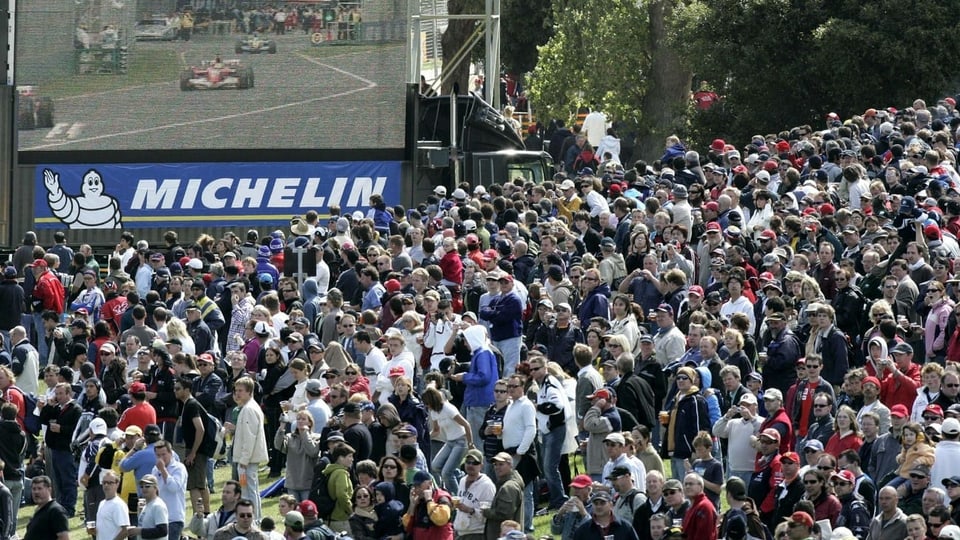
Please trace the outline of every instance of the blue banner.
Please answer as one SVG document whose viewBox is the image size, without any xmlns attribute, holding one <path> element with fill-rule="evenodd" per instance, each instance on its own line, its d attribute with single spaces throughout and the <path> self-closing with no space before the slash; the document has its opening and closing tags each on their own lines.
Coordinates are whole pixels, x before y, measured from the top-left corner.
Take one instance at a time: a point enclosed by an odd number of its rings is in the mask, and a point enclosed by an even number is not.
<svg viewBox="0 0 960 540">
<path fill-rule="evenodd" d="M 271 223 L 288 222 L 292 216 L 315 210 L 324 218 L 330 206 L 339 205 L 342 214 L 360 210 L 366 213 L 370 195 L 381 194 L 388 205 L 401 203 L 401 161 L 391 162 L 220 163 L 37 165 L 34 214 L 37 228 L 105 229 L 188 226 L 242 226 Z"/>
</svg>

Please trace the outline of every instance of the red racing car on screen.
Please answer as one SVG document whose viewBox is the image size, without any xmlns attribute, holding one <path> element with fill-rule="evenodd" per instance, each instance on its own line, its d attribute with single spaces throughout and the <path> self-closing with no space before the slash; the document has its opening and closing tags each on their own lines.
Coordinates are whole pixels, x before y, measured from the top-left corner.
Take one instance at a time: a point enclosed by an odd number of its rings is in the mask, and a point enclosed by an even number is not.
<svg viewBox="0 0 960 540">
<path fill-rule="evenodd" d="M 203 61 L 200 66 L 192 66 L 182 71 L 180 75 L 180 87 L 181 91 L 197 90 L 246 89 L 254 87 L 254 74 L 251 67 L 241 65 L 240 60 L 232 60 L 222 61 L 219 57 L 212 61 Z"/>
</svg>

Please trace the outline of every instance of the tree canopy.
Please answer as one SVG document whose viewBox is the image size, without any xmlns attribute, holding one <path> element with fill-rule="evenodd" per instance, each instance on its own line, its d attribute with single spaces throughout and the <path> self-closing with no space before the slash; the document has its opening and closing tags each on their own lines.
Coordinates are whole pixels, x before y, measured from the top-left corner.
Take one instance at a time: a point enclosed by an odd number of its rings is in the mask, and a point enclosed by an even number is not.
<svg viewBox="0 0 960 540">
<path fill-rule="evenodd" d="M 916 98 L 937 99 L 957 91 L 958 76 L 946 64 L 960 52 L 960 41 L 948 38 L 960 30 L 960 0 L 933 2 L 917 0 L 877 0 L 866 3 L 852 0 L 694 0 L 678 8 L 670 41 L 700 80 L 708 80 L 724 100 L 719 110 L 702 116 L 715 128 L 725 128 L 726 132 L 711 135 L 739 138 L 801 124 L 822 125 L 825 113 L 836 112 L 842 117 L 861 114 L 869 107 L 904 107 Z"/>
<path fill-rule="evenodd" d="M 537 116 L 571 119 L 579 106 L 596 103 L 612 118 L 639 126 L 643 156 L 662 150 L 652 147 L 673 129 L 700 145 L 717 136 L 734 140 L 805 124 L 822 126 L 825 114 L 832 111 L 845 118 L 873 107 L 906 107 L 917 97 L 932 102 L 960 91 L 960 75 L 949 64 L 960 55 L 960 40 L 952 39 L 960 30 L 960 0 L 875 0 L 869 3 L 856 0 L 659 0 L 557 0 L 553 6 L 553 35 L 541 49 L 529 85 Z M 706 112 L 694 111 L 687 94 L 691 73 L 696 81 L 707 81 L 721 97 L 721 104 Z"/>
<path fill-rule="evenodd" d="M 579 106 L 598 104 L 609 116 L 620 119 L 639 119 L 640 106 L 646 87 L 646 72 L 650 63 L 645 41 L 646 14 L 634 0 L 578 0 L 566 2 L 556 2 L 554 6 L 554 34 L 547 44 L 540 48 L 539 59 L 531 77 L 529 87 L 540 118 L 573 118 Z"/>
</svg>

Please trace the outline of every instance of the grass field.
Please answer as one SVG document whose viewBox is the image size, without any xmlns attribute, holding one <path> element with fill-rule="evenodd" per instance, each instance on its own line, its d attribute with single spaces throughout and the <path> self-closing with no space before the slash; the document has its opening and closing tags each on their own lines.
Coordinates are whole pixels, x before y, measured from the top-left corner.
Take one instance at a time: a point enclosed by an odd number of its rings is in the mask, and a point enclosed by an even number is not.
<svg viewBox="0 0 960 540">
<path fill-rule="evenodd" d="M 44 95 L 57 99 L 124 88 L 156 83 L 175 81 L 183 64 L 175 50 L 138 50 L 132 56 L 127 75 L 74 75 L 53 80 L 40 82 L 40 92 Z"/>
</svg>

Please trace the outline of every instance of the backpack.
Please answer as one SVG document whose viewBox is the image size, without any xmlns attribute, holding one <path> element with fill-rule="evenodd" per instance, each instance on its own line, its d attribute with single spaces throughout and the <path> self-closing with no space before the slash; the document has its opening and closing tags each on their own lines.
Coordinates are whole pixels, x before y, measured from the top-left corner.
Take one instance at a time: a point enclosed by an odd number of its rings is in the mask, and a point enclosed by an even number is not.
<svg viewBox="0 0 960 540">
<path fill-rule="evenodd" d="M 33 413 L 37 408 L 38 403 L 37 396 L 33 393 L 28 393 L 16 386 L 11 387 L 20 392 L 23 397 L 25 413 L 24 424 L 25 431 L 32 435 L 38 435 L 41 431 L 41 425 L 39 416 Z"/>
<path fill-rule="evenodd" d="M 335 499 L 329 494 L 329 477 L 322 472 L 328 464 L 325 460 L 321 460 L 314 469 L 314 477 L 311 489 L 308 498 L 316 504 L 319 518 L 328 521 L 335 507 L 336 503 Z"/>
<path fill-rule="evenodd" d="M 202 452 L 209 457 L 215 458 L 223 440 L 223 426 L 219 419 L 210 413 L 204 410 L 206 416 L 204 422 L 204 438 L 201 447 Z"/>
</svg>

